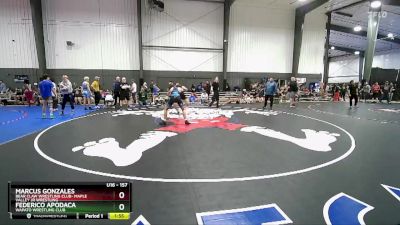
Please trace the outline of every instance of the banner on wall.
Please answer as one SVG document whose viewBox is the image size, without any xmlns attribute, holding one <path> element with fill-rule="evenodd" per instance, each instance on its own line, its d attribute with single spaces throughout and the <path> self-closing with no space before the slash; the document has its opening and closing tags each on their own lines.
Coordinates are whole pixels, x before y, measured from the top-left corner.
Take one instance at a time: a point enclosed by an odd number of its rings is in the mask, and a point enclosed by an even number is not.
<svg viewBox="0 0 400 225">
<path fill-rule="evenodd" d="M 29 80 L 28 75 L 15 75 L 14 78 L 14 82 L 17 83 L 23 83 L 25 80 Z"/>
</svg>

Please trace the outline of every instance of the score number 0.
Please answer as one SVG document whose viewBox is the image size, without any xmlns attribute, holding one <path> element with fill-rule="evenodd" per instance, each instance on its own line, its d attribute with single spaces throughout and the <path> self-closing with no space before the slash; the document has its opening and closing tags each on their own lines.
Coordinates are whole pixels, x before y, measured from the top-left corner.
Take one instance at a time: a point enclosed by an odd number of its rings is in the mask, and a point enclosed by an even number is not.
<svg viewBox="0 0 400 225">
<path fill-rule="evenodd" d="M 120 192 L 118 196 L 119 196 L 120 199 L 124 199 L 125 195 L 125 194 L 124 192 Z M 119 206 L 119 210 L 123 211 L 125 209 L 125 205 L 124 204 L 120 204 Z M 128 183 L 120 183 L 119 186 L 122 187 L 127 187 L 128 185 Z"/>
<path fill-rule="evenodd" d="M 125 195 L 125 193 L 123 192 L 119 192 L 118 196 L 120 199 L 124 199 Z M 123 204 L 119 204 L 119 210 L 123 211 L 125 209 L 125 205 Z"/>
</svg>

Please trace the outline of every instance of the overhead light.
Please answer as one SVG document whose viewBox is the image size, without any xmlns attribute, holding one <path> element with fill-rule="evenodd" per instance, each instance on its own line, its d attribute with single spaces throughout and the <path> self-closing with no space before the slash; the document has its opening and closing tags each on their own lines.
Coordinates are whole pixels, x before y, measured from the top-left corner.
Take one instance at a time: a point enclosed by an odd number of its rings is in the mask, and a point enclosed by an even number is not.
<svg viewBox="0 0 400 225">
<path fill-rule="evenodd" d="M 354 29 L 355 32 L 359 32 L 363 29 L 362 28 L 361 26 L 358 26 L 354 27 Z"/>
<path fill-rule="evenodd" d="M 376 9 L 377 8 L 381 7 L 382 4 L 381 1 L 372 1 L 371 3 L 371 7 Z"/>
<path fill-rule="evenodd" d="M 355 51 L 354 53 L 355 55 L 359 55 L 360 53 L 360 51 Z"/>
<path fill-rule="evenodd" d="M 335 47 L 333 46 L 329 49 L 334 50 L 335 50 Z"/>
<path fill-rule="evenodd" d="M 392 33 L 390 33 L 386 36 L 389 38 L 394 38 L 394 34 Z"/>
<path fill-rule="evenodd" d="M 304 2 L 308 0 L 306 0 L 297 0 L 300 2 Z"/>
</svg>

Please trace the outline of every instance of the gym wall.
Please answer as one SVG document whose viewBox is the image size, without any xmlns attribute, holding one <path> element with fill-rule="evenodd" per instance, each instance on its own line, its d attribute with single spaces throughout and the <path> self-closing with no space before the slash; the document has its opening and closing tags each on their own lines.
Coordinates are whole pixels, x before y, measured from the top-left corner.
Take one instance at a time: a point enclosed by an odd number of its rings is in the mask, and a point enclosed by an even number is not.
<svg viewBox="0 0 400 225">
<path fill-rule="evenodd" d="M 136 1 L 128 0 L 87 0 L 83 1 L 79 0 L 42 0 L 44 43 L 45 41 L 47 69 L 89 69 L 112 70 L 139 70 L 137 19 Z M 70 41 L 74 44 L 68 47 L 66 41 Z"/>
<path fill-rule="evenodd" d="M 340 57 L 331 59 L 330 63 L 329 64 L 329 70 L 328 83 L 342 83 L 349 82 L 353 80 L 357 82 L 359 81 L 359 57 L 355 55 L 349 55 L 351 56 Z"/>
<path fill-rule="evenodd" d="M 273 8 L 268 4 L 261 1 L 236 0 L 231 7 L 230 26 L 230 36 L 228 60 L 228 72 L 284 73 L 292 73 L 293 48 L 294 34 L 295 12 L 293 8 L 289 9 L 284 7 L 279 7 Z"/>
<path fill-rule="evenodd" d="M 102 77 L 103 86 L 110 87 L 116 75 L 125 76 L 138 81 L 139 60 L 138 53 L 137 0 L 42 0 L 42 13 L 45 51 L 48 73 L 58 82 L 63 74 L 68 74 L 73 82 L 81 82 L 82 77 L 87 75 L 92 78 L 97 75 Z M 148 46 L 143 49 L 144 75 L 145 81 L 153 80 L 161 83 L 170 78 L 179 78 L 188 84 L 218 76 L 222 79 L 222 51 L 217 50 L 223 48 L 223 15 L 224 11 L 222 3 L 175 0 L 168 0 L 163 13 L 148 9 L 146 1 L 142 0 L 143 45 Z M 289 79 L 292 71 L 294 20 L 295 10 L 278 2 L 274 9 L 263 1 L 236 0 L 231 9 L 230 36 L 228 60 L 228 82 L 232 87 L 236 85 L 242 86 L 244 78 L 260 78 L 270 76 L 281 79 Z M 1 27 L 0 44 L 4 49 L 0 63 L 0 79 L 4 79 L 9 87 L 21 86 L 13 82 L 14 75 L 28 75 L 32 83 L 37 81 L 41 75 L 38 70 L 38 63 L 29 0 L 2 0 L 1 3 L 0 12 L 0 22 L 7 25 Z M 319 80 L 318 75 L 307 75 L 306 77 L 313 80 Z M 156 46 L 165 46 L 176 47 L 173 49 L 161 48 Z M 67 46 L 67 41 L 72 42 L 71 46 Z M 18 40 L 14 43 L 10 42 L 14 39 Z M 192 48 L 207 48 L 201 50 Z"/>
<path fill-rule="evenodd" d="M 199 71 L 222 72 L 222 64 L 223 56 L 222 52 L 223 44 L 223 26 L 224 4 L 220 2 L 205 2 L 195 1 L 169 0 L 165 3 L 164 12 L 159 12 L 155 10 L 150 10 L 147 5 L 147 1 L 142 1 L 143 47 L 144 45 L 143 56 L 144 70 L 167 71 Z M 176 47 L 172 48 L 154 47 L 159 46 Z M 203 48 L 201 49 L 192 49 L 194 48 Z"/>
<path fill-rule="evenodd" d="M 331 59 L 329 71 L 329 83 L 337 83 L 348 82 L 352 80 L 358 81 L 359 71 L 359 57 L 354 55 L 338 57 Z M 393 49 L 393 50 L 377 52 L 374 57 L 373 66 L 374 68 L 389 69 L 396 70 L 400 69 L 400 49 Z"/>
<path fill-rule="evenodd" d="M 326 28 L 327 19 L 326 10 L 328 3 L 326 3 L 306 15 L 303 27 L 302 43 L 301 47 L 301 51 L 299 63 L 299 74 L 321 74 L 321 80 L 324 69 L 324 56 L 325 50 Z"/>
<path fill-rule="evenodd" d="M 29 0 L 0 0 L 0 47 L 1 51 L 0 58 L 0 68 L 38 68 L 38 62 L 33 28 L 32 19 L 32 15 Z"/>
</svg>

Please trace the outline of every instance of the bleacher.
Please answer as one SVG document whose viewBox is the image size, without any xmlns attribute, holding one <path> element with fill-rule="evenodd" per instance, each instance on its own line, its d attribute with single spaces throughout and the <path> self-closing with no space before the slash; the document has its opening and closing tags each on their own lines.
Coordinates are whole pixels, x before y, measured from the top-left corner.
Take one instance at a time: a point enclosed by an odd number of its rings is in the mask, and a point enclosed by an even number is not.
<svg viewBox="0 0 400 225">
<path fill-rule="evenodd" d="M 0 104 L 7 105 L 12 104 L 16 104 L 17 102 L 17 96 L 14 94 L 10 92 L 5 92 L 7 93 L 0 93 Z"/>
</svg>

